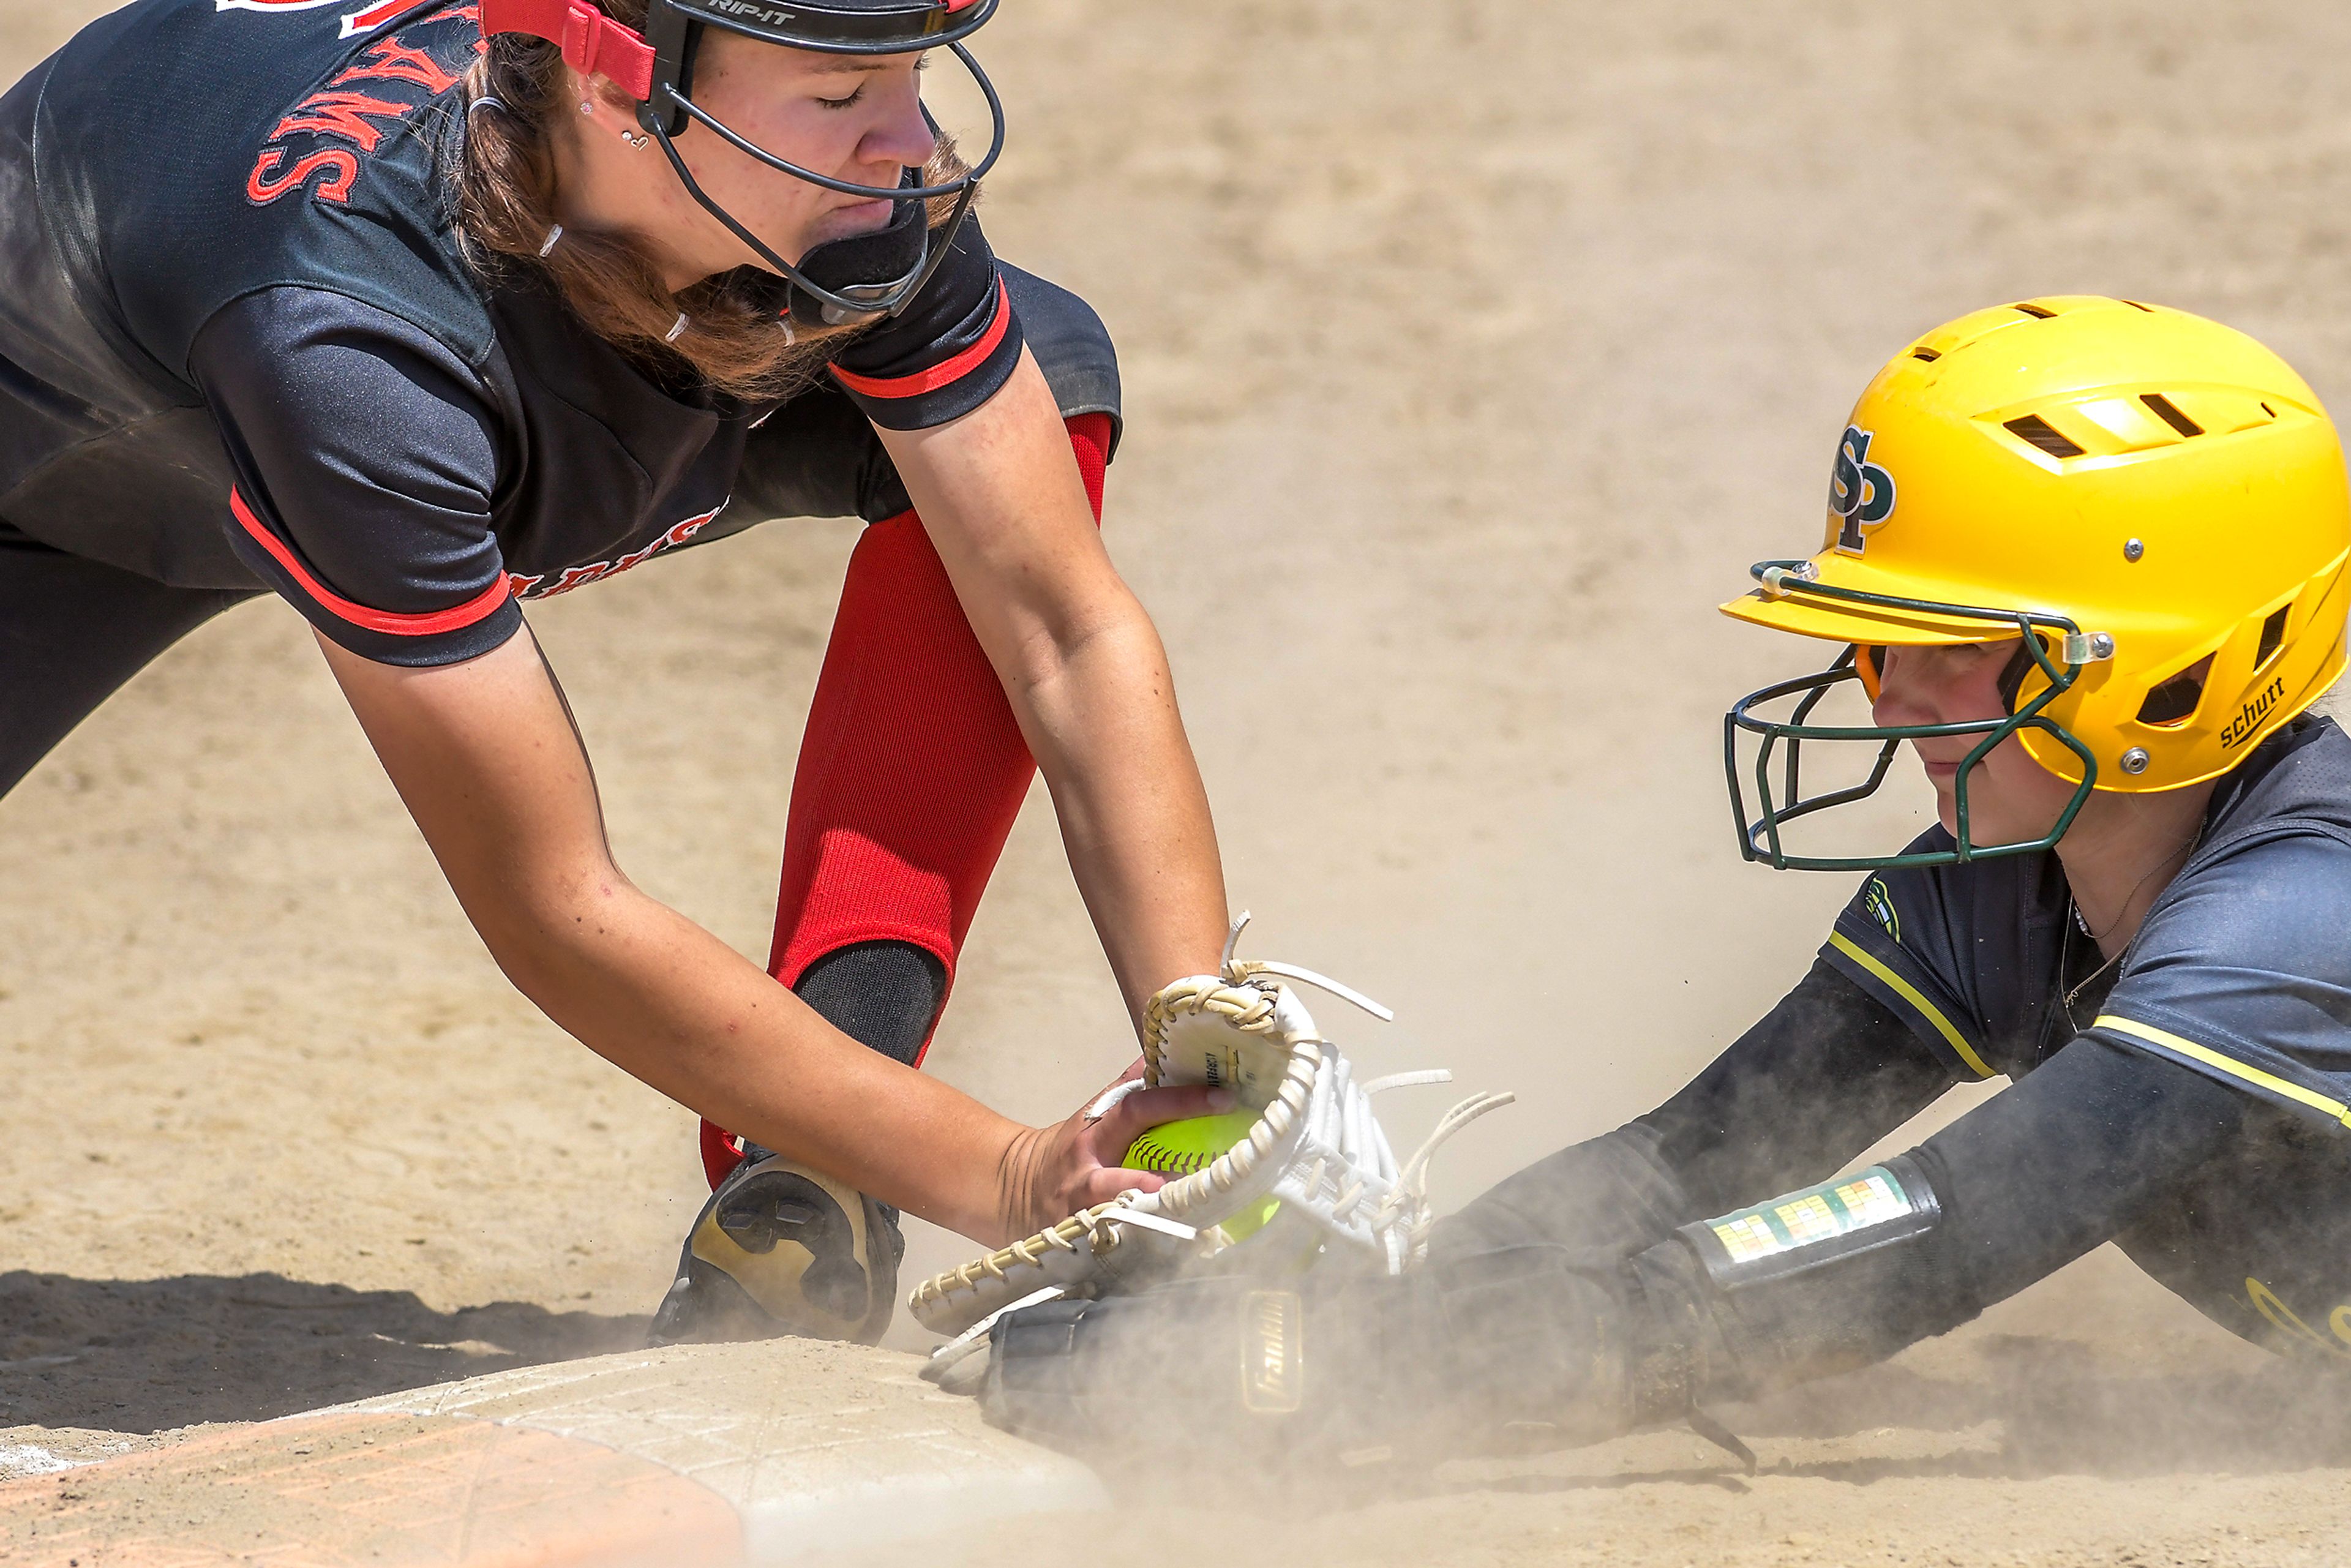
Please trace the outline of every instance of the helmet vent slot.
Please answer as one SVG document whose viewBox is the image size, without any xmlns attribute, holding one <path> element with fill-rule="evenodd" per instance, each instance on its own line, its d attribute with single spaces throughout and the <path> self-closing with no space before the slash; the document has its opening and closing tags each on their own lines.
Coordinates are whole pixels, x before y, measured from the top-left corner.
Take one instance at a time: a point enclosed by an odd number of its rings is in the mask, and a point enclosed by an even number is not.
<svg viewBox="0 0 2351 1568">
<path fill-rule="evenodd" d="M 2280 607 L 2265 619 L 2261 632 L 2254 658 L 2254 666 L 2256 670 L 2266 664 L 2283 643 L 2290 605 Z"/>
<path fill-rule="evenodd" d="M 2137 300 L 2124 299 L 2122 303 L 2133 308 L 2147 313 L 2154 313 L 2153 308 Z"/>
<path fill-rule="evenodd" d="M 2035 319 L 2045 319 L 2053 318 L 2056 312 L 2039 305 L 2028 302 L 2012 304 L 2010 308 Z"/>
<path fill-rule="evenodd" d="M 2153 687 L 2143 701 L 2137 718 L 2140 724 L 2157 726 L 2177 725 L 2192 716 L 2200 702 L 2213 657 L 2210 653 L 2195 664 Z"/>
<path fill-rule="evenodd" d="M 1933 362 L 1941 357 L 1940 353 L 1932 348 L 1922 345 L 1910 350 L 1910 358 L 1926 362 Z"/>
<path fill-rule="evenodd" d="M 2161 393 L 2144 393 L 2139 401 L 2179 434 L 2184 437 L 2194 437 L 2204 434 L 2203 428 Z"/>
<path fill-rule="evenodd" d="M 2040 416 L 2030 414 L 2005 422 L 2004 427 L 2017 437 L 2047 455 L 2062 459 L 2083 455 L 2085 449 L 2059 432 Z"/>
</svg>

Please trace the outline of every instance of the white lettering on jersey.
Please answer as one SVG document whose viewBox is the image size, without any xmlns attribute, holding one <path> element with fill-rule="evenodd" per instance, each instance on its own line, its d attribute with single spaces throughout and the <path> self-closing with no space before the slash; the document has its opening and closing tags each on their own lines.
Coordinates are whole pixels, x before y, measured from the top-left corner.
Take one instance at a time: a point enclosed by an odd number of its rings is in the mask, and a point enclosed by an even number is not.
<svg viewBox="0 0 2351 1568">
<path fill-rule="evenodd" d="M 374 4 L 342 16 L 338 36 L 346 39 L 371 30 L 413 6 L 418 0 L 379 0 Z M 340 4 L 348 4 L 350 0 L 214 0 L 216 12 L 241 10 L 271 13 L 308 11 Z"/>
</svg>

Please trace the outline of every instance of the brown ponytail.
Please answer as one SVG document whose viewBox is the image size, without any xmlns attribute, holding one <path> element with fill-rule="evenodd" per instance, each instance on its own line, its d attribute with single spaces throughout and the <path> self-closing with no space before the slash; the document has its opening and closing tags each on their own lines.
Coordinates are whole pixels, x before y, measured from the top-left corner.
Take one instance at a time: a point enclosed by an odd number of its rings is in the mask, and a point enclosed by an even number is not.
<svg viewBox="0 0 2351 1568">
<path fill-rule="evenodd" d="M 623 235 L 565 230 L 554 248 L 540 255 L 558 220 L 553 136 L 572 107 L 571 78 L 558 44 L 509 32 L 494 36 L 465 78 L 466 103 L 496 99 L 470 114 L 455 178 L 459 230 L 469 261 L 488 277 L 507 267 L 537 267 L 593 332 L 651 370 L 674 373 L 682 361 L 712 388 L 750 402 L 788 397 L 811 382 L 855 328 L 788 328 L 738 274 L 719 275 L 673 293 L 652 259 Z M 641 31 L 647 0 L 594 0 L 605 14 Z M 961 172 L 952 144 L 943 138 L 925 178 L 935 184 Z M 944 216 L 944 204 L 933 204 L 932 223 Z M 670 335 L 682 314 L 687 324 L 674 339 Z"/>
</svg>

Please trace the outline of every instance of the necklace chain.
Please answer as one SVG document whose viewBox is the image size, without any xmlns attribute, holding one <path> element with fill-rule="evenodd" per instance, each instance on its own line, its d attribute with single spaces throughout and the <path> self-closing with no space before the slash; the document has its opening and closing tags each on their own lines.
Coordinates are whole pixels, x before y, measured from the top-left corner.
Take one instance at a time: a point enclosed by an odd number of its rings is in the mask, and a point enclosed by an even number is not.
<svg viewBox="0 0 2351 1568">
<path fill-rule="evenodd" d="M 2074 1004 L 2082 992 L 2116 965 L 2128 950 L 2126 946 L 2107 957 L 2096 969 L 2062 994 L 2061 1002 L 2069 1026 L 2078 1032 L 2080 1027 L 2074 1015 Z M 2073 925 L 2079 927 L 2085 936 L 2095 939 L 2081 912 L 2078 904 L 2069 896 L 2068 903 Z M 2070 957 L 2071 934 L 2069 930 L 2061 955 L 2061 971 L 2065 959 Z"/>
<path fill-rule="evenodd" d="M 2127 942 L 2090 974 L 2062 994 L 2061 1001 L 2069 1025 L 2078 1030 L 2072 1008 L 2079 994 L 2109 971 L 2127 954 L 2131 944 Z M 2095 943 L 2101 941 L 2098 935 L 2090 926 L 2076 899 L 2068 892 L 2068 909 L 2072 924 Z M 2124 900 L 2124 914 L 2141 888 L 2169 863 L 2169 854 L 2159 861 L 2135 884 Z M 2178 849 L 2191 849 L 2201 837 L 2205 824 L 2199 821 Z M 2067 931 L 2061 953 L 2061 972 L 2070 956 L 2072 933 Z M 2115 925 L 2118 927 L 2125 915 L 2117 915 Z"/>
</svg>

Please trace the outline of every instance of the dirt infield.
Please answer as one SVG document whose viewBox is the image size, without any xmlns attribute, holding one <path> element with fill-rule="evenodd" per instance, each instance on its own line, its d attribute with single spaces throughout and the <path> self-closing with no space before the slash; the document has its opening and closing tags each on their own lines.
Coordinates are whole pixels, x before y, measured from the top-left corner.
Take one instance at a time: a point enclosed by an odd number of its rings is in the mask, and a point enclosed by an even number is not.
<svg viewBox="0 0 2351 1568">
<path fill-rule="evenodd" d="M 2351 404 L 2351 12 L 2288 3 L 1678 4 L 1196 0 L 1173 8 L 1017 0 L 985 39 L 1015 135 L 986 213 L 998 251 L 1094 300 L 1122 344 L 1131 425 L 1110 484 L 1109 538 L 1166 632 L 1255 948 L 1361 983 L 1402 1017 L 1348 1039 L 1368 1072 L 1436 1064 L 1522 1099 L 1446 1151 L 1437 1192 L 1449 1207 L 1538 1154 L 1619 1123 L 1671 1090 L 1799 974 L 1849 883 L 1738 866 L 1720 796 L 1719 716 L 1729 698 L 1801 656 L 1711 613 L 1752 559 L 1811 545 L 1835 430 L 1867 374 L 1910 334 L 1975 306 L 2045 292 L 2116 292 L 2209 313 L 2265 338 L 2340 409 Z M 336 1402 L 636 1343 L 702 1189 L 688 1117 L 571 1045 L 509 989 L 467 928 L 291 610 L 261 602 L 229 614 L 141 676 L 0 806 L 0 1478 Z M 1658 1434 L 1552 1461 L 1448 1473 L 1437 1491 L 1280 1526 L 1195 1518 L 1180 1527 L 1235 1562 L 2320 1563 L 2351 1555 L 2351 1438 L 2333 1373 L 2271 1363 L 2176 1303 L 2107 1249 L 1936 1345 L 1767 1408 L 1723 1412 L 1765 1460 L 1750 1481 L 1694 1437 Z M 792 522 L 675 557 L 533 611 L 594 751 L 619 857 L 636 878 L 753 955 L 765 953 L 791 759 L 852 529 Z M 1062 1114 L 1132 1051 L 1041 796 L 1030 802 L 973 936 L 933 1068 L 1017 1115 Z M 0 65 L 27 67 L 93 7 L 0 0 Z M 1169 1521 L 1149 1509 L 1120 1515 L 1095 1562 L 1164 1556 Z M 908 1276 L 959 1260 L 964 1244 L 917 1226 Z M 1387 1101 L 1400 1139 L 1416 1140 L 1445 1097 Z M 991 1555 L 1077 1553 L 998 1526 Z"/>
</svg>

